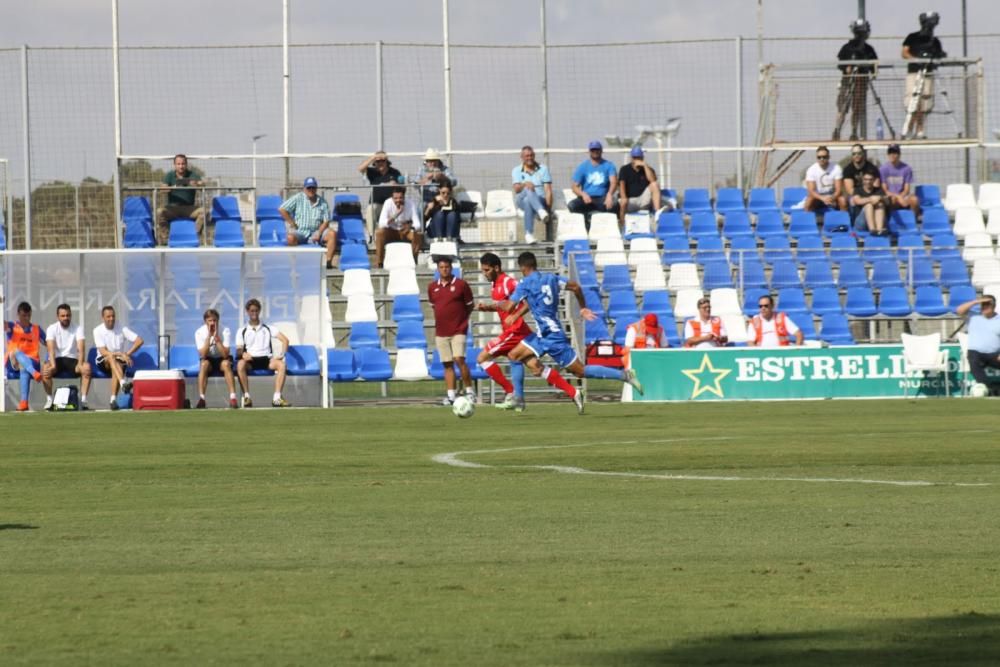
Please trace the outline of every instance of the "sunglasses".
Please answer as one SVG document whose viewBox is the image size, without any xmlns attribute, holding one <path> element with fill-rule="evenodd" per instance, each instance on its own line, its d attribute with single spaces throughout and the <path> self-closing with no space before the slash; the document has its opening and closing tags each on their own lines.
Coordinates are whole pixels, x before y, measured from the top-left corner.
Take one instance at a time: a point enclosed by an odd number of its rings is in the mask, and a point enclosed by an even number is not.
<svg viewBox="0 0 1000 667">
<path fill-rule="evenodd" d="M 828 155 L 817 155 L 817 159 L 821 160 L 825 160 L 830 158 L 830 156 Z"/>
<path fill-rule="evenodd" d="M 761 308 L 771 308 L 771 305 L 769 304 L 763 303 L 765 304 L 758 304 L 758 307 Z"/>
<path fill-rule="evenodd" d="M 856 152 L 852 151 L 851 155 L 854 156 L 862 156 L 865 154 L 862 152 Z"/>
</svg>

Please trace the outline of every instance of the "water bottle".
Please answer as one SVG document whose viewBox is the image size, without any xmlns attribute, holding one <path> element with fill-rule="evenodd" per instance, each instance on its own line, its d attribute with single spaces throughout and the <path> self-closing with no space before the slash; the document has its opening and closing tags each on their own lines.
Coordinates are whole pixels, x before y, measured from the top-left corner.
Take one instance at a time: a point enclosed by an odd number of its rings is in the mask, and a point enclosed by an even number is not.
<svg viewBox="0 0 1000 667">
<path fill-rule="evenodd" d="M 884 127 L 883 123 L 882 118 L 878 118 L 876 122 L 876 138 L 880 141 L 884 139 Z"/>
</svg>

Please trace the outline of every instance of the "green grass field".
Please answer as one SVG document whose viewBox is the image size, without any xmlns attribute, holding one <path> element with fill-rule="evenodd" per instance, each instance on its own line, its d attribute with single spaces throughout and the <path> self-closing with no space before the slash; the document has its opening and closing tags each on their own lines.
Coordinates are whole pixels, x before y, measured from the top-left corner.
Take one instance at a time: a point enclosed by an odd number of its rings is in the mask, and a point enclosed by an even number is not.
<svg viewBox="0 0 1000 667">
<path fill-rule="evenodd" d="M 534 405 L 522 416 L 481 407 L 471 420 L 457 420 L 444 408 L 412 407 L 0 416 L 0 664 L 133 665 L 173 664 L 640 665 L 758 664 L 775 665 L 994 665 L 1000 663 L 999 476 L 995 405 L 986 399 L 729 404 L 648 405 L 592 404 L 583 418 L 567 403 Z M 435 455 L 469 450 L 449 460 L 480 466 L 461 467 L 432 460 Z"/>
</svg>

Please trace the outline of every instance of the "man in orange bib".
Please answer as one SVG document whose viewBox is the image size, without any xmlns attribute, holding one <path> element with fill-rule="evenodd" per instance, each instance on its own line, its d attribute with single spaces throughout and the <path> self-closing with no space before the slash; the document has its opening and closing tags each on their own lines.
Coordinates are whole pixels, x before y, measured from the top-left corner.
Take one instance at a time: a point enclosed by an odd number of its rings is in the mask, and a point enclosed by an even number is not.
<svg viewBox="0 0 1000 667">
<path fill-rule="evenodd" d="M 760 313 L 752 318 L 747 332 L 748 346 L 771 347 L 789 346 L 791 337 L 795 339 L 795 346 L 801 346 L 803 342 L 803 335 L 798 326 L 784 312 L 775 312 L 773 298 L 769 295 L 764 295 L 759 298 L 758 303 Z"/>
<path fill-rule="evenodd" d="M 40 326 L 32 324 L 31 319 L 32 308 L 28 302 L 21 302 L 17 309 L 18 321 L 5 323 L 5 332 L 7 341 L 5 363 L 9 363 L 12 369 L 19 372 L 20 390 L 20 400 L 17 410 L 22 413 L 29 410 L 29 395 L 31 381 L 42 382 L 40 352 L 45 343 L 45 335 Z"/>
<path fill-rule="evenodd" d="M 684 331 L 684 346 L 690 348 L 705 348 L 725 346 L 728 341 L 728 334 L 720 318 L 711 316 L 711 304 L 709 298 L 702 298 L 697 303 L 698 313 L 697 317 L 686 320 Z"/>
</svg>

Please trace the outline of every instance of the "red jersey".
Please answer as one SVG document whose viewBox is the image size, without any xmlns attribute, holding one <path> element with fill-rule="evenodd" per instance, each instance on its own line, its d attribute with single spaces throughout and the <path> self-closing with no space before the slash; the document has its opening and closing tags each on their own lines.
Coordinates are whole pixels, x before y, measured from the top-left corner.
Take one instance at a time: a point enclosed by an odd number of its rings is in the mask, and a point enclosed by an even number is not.
<svg viewBox="0 0 1000 667">
<path fill-rule="evenodd" d="M 504 273 L 500 273 L 492 285 L 492 290 L 491 297 L 494 302 L 508 301 L 515 290 L 518 283 L 514 278 Z M 513 324 L 509 326 L 505 324 L 506 313 L 502 313 L 498 313 L 504 333 L 513 333 L 523 337 L 532 333 L 531 329 L 524 321 L 523 317 L 516 320 Z"/>
<path fill-rule="evenodd" d="M 432 304 L 435 316 L 435 334 L 439 337 L 448 337 L 466 334 L 468 329 L 469 316 L 473 309 L 474 299 L 469 285 L 462 279 L 452 276 L 451 280 L 447 282 L 440 280 L 432 281 L 428 286 L 428 300 Z"/>
</svg>

